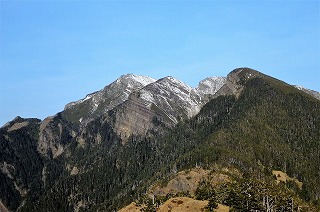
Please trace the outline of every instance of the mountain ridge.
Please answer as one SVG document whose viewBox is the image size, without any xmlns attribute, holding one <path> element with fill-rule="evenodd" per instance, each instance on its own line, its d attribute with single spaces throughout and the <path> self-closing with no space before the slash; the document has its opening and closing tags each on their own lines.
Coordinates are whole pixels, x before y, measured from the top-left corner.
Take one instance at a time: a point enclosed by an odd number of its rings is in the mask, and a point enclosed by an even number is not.
<svg viewBox="0 0 320 212">
<path fill-rule="evenodd" d="M 133 87 L 133 90 L 126 90 L 127 87 L 119 91 L 123 92 L 124 96 L 119 95 L 119 100 L 116 100 L 116 103 L 108 107 L 104 112 L 110 110 L 116 106 L 127 100 L 128 96 L 133 92 L 142 89 L 148 85 L 164 79 L 173 79 L 180 82 L 180 83 L 192 90 L 192 92 L 201 93 L 205 95 L 212 95 L 216 94 L 214 97 L 221 95 L 234 94 L 232 93 L 237 92 L 234 87 L 235 85 L 235 81 L 229 80 L 233 83 L 231 91 L 226 82 L 228 81 L 227 78 L 232 79 L 234 74 L 243 70 L 249 70 L 261 75 L 262 73 L 256 71 L 252 69 L 246 68 L 236 68 L 225 77 L 219 77 L 215 76 L 211 77 L 207 77 L 199 82 L 198 86 L 193 88 L 181 81 L 171 76 L 164 77 L 157 80 L 150 77 L 146 76 L 131 74 L 126 74 L 122 75 L 117 79 L 102 89 L 88 94 L 83 98 L 66 104 L 63 111 L 60 111 L 63 113 L 73 107 L 89 100 L 96 96 L 100 96 L 96 98 L 101 98 L 103 92 L 108 89 L 111 90 L 110 87 L 111 86 L 122 81 L 123 84 L 128 84 L 129 82 L 125 80 L 131 78 L 142 85 L 136 87 L 129 84 L 128 88 Z M 301 91 L 310 95 L 319 100 L 320 100 L 320 92 L 306 88 L 302 86 L 296 85 L 291 85 Z M 97 107 L 97 101 L 94 101 L 94 107 Z M 15 120 L 9 121 L 2 126 L 3 127 L 10 122 Z M 81 116 L 80 119 L 71 122 L 80 122 Z"/>
<path fill-rule="evenodd" d="M 158 80 L 137 80 L 131 75 L 124 75 L 103 89 L 100 94 L 96 92 L 84 100 L 45 120 L 16 118 L 0 129 L 0 192 L 1 201 L 9 210 L 26 211 L 77 211 L 81 209 L 91 211 L 101 210 L 110 211 L 120 208 L 143 195 L 150 185 L 189 168 L 202 167 L 208 170 L 218 166 L 229 169 L 238 169 L 243 178 L 256 177 L 263 180 L 273 179 L 272 170 L 280 170 L 303 183 L 302 188 L 296 188 L 289 183 L 284 185 L 286 189 L 293 189 L 299 197 L 308 204 L 317 204 L 319 193 L 317 188 L 319 153 L 320 102 L 310 95 L 281 81 L 248 68 L 241 68 L 233 70 L 226 78 L 210 77 L 200 81 L 197 88 L 193 88 L 178 80 L 171 77 L 165 77 Z M 101 105 L 95 106 L 92 98 L 101 101 Z M 237 207 L 231 202 L 227 202 L 228 207 Z M 111 98 L 104 100 L 104 95 Z M 262 201 L 259 195 L 257 201 Z"/>
</svg>

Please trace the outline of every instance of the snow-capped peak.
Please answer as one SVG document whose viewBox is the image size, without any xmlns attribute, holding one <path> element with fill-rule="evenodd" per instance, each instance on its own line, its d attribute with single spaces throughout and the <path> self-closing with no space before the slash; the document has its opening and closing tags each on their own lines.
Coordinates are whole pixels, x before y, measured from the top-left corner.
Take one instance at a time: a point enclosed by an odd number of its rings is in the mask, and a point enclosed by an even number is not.
<svg viewBox="0 0 320 212">
<path fill-rule="evenodd" d="M 151 105 L 148 103 L 152 103 L 158 107 L 162 111 L 175 123 L 179 120 L 179 116 L 183 114 L 187 117 L 191 117 L 197 114 L 202 106 L 208 101 L 204 97 L 203 99 L 204 94 L 213 94 L 222 86 L 225 81 L 225 78 L 216 77 L 208 78 L 200 83 L 201 87 L 197 90 L 192 88 L 188 85 L 181 81 L 170 76 L 161 79 L 145 87 L 139 91 L 141 98 L 146 101 L 146 105 Z M 185 111 L 180 114 L 176 111 Z M 212 85 L 214 88 L 210 89 Z"/>
<path fill-rule="evenodd" d="M 139 83 L 143 86 L 145 86 L 156 81 L 156 80 L 152 78 L 147 76 L 143 76 L 131 74 L 125 74 L 127 75 L 123 75 L 117 80 L 115 81 L 118 82 L 123 82 L 128 83 L 128 81 L 132 80 Z"/>
<path fill-rule="evenodd" d="M 93 93 L 91 94 L 86 95 L 86 97 L 80 100 L 73 102 L 70 103 L 65 106 L 65 110 L 86 101 L 90 99 L 94 99 L 92 100 L 94 101 L 96 106 L 95 107 L 99 104 L 99 100 L 97 99 L 101 99 L 106 90 L 115 89 L 114 87 L 117 85 L 122 85 L 123 88 L 117 88 L 123 90 L 123 91 L 126 96 L 126 97 L 133 91 L 137 89 L 139 89 L 151 83 L 156 81 L 156 80 L 150 77 L 146 76 L 142 76 L 131 74 L 125 74 L 127 75 L 123 75 L 115 81 L 108 86 L 101 90 Z"/>
<path fill-rule="evenodd" d="M 156 80 L 150 77 L 131 74 L 127 74 L 121 76 L 115 81 L 101 90 L 97 92 L 88 95 L 84 98 L 75 102 L 70 103 L 64 108 L 67 109 L 78 110 L 79 114 L 69 110 L 64 113 L 70 116 L 70 119 L 83 123 L 90 121 L 94 117 L 99 116 L 114 108 L 129 99 L 129 96 L 133 93 L 138 93 L 137 97 L 145 101 L 145 106 L 147 106 L 150 110 L 153 103 L 156 106 L 162 111 L 176 124 L 181 117 L 179 116 L 191 117 L 198 113 L 200 109 L 210 98 L 208 95 L 213 95 L 226 81 L 226 77 L 210 77 L 202 80 L 197 88 L 193 88 L 181 81 L 171 76 L 169 76 Z"/>
<path fill-rule="evenodd" d="M 145 86 L 156 81 L 156 80 L 150 77 L 146 76 L 132 75 L 132 78 L 143 85 L 144 86 Z"/>
</svg>

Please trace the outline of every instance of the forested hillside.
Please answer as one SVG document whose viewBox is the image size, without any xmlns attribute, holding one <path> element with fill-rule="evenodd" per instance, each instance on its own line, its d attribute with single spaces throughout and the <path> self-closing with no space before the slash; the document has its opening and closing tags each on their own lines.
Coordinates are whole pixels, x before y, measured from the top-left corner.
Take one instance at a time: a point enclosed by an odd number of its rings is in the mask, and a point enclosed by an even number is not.
<svg viewBox="0 0 320 212">
<path fill-rule="evenodd" d="M 241 176 L 235 177 L 230 185 L 235 195 L 249 183 L 252 187 L 252 191 L 261 191 L 274 186 L 269 182 L 274 181 L 273 170 L 280 170 L 303 183 L 302 188 L 289 181 L 271 192 L 279 192 L 278 196 L 292 195 L 299 204 L 313 208 L 319 207 L 320 189 L 320 101 L 290 85 L 250 69 L 245 69 L 238 72 L 235 86 L 230 84 L 228 89 L 222 86 L 223 91 L 203 106 L 198 114 L 193 117 L 181 120 L 172 128 L 164 124 L 159 116 L 152 119 L 153 128 L 148 129 L 147 134 L 133 135 L 124 140 L 117 133 L 114 128 L 117 113 L 116 109 L 108 112 L 76 130 L 65 132 L 73 127 L 66 119 L 58 122 L 70 127 L 60 129 L 60 141 L 64 146 L 64 151 L 56 157 L 50 157 L 39 154 L 37 148 L 38 123 L 10 131 L 6 128 L 1 128 L 1 165 L 1 200 L 11 210 L 26 211 L 110 211 L 119 209 L 135 200 L 141 199 L 155 183 L 166 182 L 179 171 L 199 167 L 210 170 L 217 166 L 239 170 Z M 216 200 L 240 211 L 260 208 L 254 201 L 261 201 L 262 195 L 245 204 L 244 208 L 238 208 L 231 198 L 233 193 L 228 190 L 229 199 L 220 197 Z M 27 191 L 25 195 L 15 189 L 15 184 L 21 181 L 18 186 Z M 210 200 L 210 195 L 198 198 Z M 214 193 L 224 189 L 216 187 Z M 10 166 L 14 166 L 14 170 L 10 170 Z"/>
</svg>

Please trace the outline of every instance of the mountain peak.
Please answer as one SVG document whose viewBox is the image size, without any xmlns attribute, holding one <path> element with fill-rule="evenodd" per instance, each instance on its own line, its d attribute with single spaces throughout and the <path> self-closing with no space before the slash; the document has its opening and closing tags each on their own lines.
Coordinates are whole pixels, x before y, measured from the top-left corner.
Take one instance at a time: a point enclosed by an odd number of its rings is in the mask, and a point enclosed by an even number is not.
<svg viewBox="0 0 320 212">
<path fill-rule="evenodd" d="M 185 84 L 185 83 L 178 79 L 172 76 L 168 76 L 164 77 L 158 80 L 159 81 L 170 81 L 174 83 Z"/>
<path fill-rule="evenodd" d="M 116 82 L 125 82 L 133 80 L 134 81 L 139 83 L 143 86 L 145 86 L 156 81 L 156 80 L 152 78 L 147 76 L 135 75 L 131 73 L 130 74 L 126 74 L 121 76 L 121 77 L 116 80 Z"/>
<path fill-rule="evenodd" d="M 131 74 L 127 74 L 121 76 L 116 80 L 110 84 L 105 87 L 101 90 L 88 95 L 84 98 L 80 100 L 67 104 L 63 113 L 64 117 L 68 120 L 74 123 L 86 123 L 91 120 L 103 114 L 117 106 L 127 100 L 130 94 L 135 91 L 140 89 L 151 83 L 155 82 L 156 80 L 150 77 Z"/>
<path fill-rule="evenodd" d="M 237 68 L 232 71 L 227 75 L 227 79 L 233 83 L 237 84 L 241 81 L 261 76 L 263 76 L 263 74 L 253 69 L 249 68 Z"/>
<path fill-rule="evenodd" d="M 240 68 L 233 71 L 226 77 L 209 77 L 199 82 L 197 87 L 193 88 L 170 76 L 157 80 L 147 77 L 130 74 L 124 75 L 101 90 L 88 95 L 77 103 L 52 117 L 43 120 L 16 118 L 5 127 L 0 129 L 0 173 L 1 177 L 0 186 L 4 192 L 0 192 L 0 212 L 2 204 L 12 211 L 56 211 L 57 205 L 61 211 L 79 210 L 92 211 L 115 211 L 123 204 L 138 197 L 141 205 L 151 206 L 149 196 L 157 202 L 162 201 L 166 191 L 174 195 L 182 192 L 186 194 L 201 193 L 207 188 L 225 195 L 218 200 L 234 209 L 249 210 L 248 205 L 254 209 L 264 210 L 265 195 L 269 193 L 270 201 L 277 199 L 275 206 L 279 208 L 302 208 L 308 211 L 318 211 L 304 207 L 303 201 L 293 196 L 294 192 L 315 203 L 319 198 L 319 154 L 320 102 L 304 93 L 305 89 L 301 87 L 296 88 L 281 81 L 250 69 Z M 228 200 L 230 195 L 245 192 L 248 184 L 257 192 L 251 193 L 256 196 L 249 205 L 247 196 L 236 197 L 243 203 Z M 270 180 L 275 175 L 286 172 L 292 177 L 285 177 L 288 183 L 281 183 L 281 188 L 271 189 L 279 184 Z M 156 181 L 169 179 L 167 187 L 155 186 Z M 186 200 L 167 200 L 173 203 L 181 203 Z M 208 170 L 198 170 L 208 166 Z M 179 172 L 187 168 L 185 173 Z M 258 175 L 260 180 L 254 180 Z"/>
</svg>

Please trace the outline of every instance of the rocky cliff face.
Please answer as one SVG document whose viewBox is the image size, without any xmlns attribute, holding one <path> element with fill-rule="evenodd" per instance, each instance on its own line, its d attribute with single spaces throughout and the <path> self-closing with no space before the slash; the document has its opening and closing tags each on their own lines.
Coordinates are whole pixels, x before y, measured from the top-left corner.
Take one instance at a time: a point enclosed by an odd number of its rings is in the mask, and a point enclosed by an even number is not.
<svg viewBox="0 0 320 212">
<path fill-rule="evenodd" d="M 41 122 L 39 129 L 39 139 L 37 148 L 40 153 L 45 156 L 55 158 L 63 153 L 64 147 L 67 143 L 66 141 L 69 141 L 77 135 L 77 128 L 73 126 L 62 118 L 59 112 L 56 116 L 48 117 Z"/>
<path fill-rule="evenodd" d="M 199 84 L 196 88 L 192 88 L 179 80 L 169 76 L 158 80 L 153 79 L 149 77 L 130 74 L 124 75 L 100 91 L 87 95 L 84 99 L 67 104 L 64 111 L 61 113 L 63 118 L 68 121 L 74 123 L 84 125 L 98 117 L 103 115 L 107 115 L 107 111 L 114 111 L 115 117 L 115 121 L 112 125 L 119 136 L 124 140 L 133 134 L 138 135 L 140 134 L 145 135 L 147 131 L 155 127 L 155 123 L 161 123 L 170 128 L 180 121 L 194 116 L 198 113 L 203 105 L 213 98 L 223 95 L 232 95 L 239 96 L 247 80 L 257 77 L 269 77 L 257 71 L 247 68 L 238 68 L 229 73 L 227 77 L 209 77 L 199 82 Z M 58 154 L 61 150 L 61 146 L 50 146 Z M 42 135 L 45 140 L 47 138 Z"/>
<path fill-rule="evenodd" d="M 226 81 L 221 88 L 216 92 L 215 97 L 217 97 L 221 95 L 232 95 L 239 96 L 243 88 L 243 87 L 242 83 L 251 78 L 257 77 L 258 76 L 262 76 L 262 74 L 252 69 L 246 68 L 239 68 L 234 70 L 227 75 Z"/>
<path fill-rule="evenodd" d="M 101 90 L 88 95 L 84 99 L 69 103 L 65 106 L 65 110 L 62 112 L 62 116 L 67 120 L 73 123 L 85 125 L 87 123 L 111 110 L 128 99 L 129 95 L 133 92 L 155 81 L 155 80 L 149 77 L 145 76 L 139 76 L 131 74 L 127 74 L 122 76 L 118 79 L 112 83 Z"/>
<path fill-rule="evenodd" d="M 249 112 L 245 111 L 240 117 L 247 116 L 253 120 L 258 114 L 269 114 L 268 107 L 273 108 L 275 104 L 281 103 L 279 111 L 286 111 L 287 97 L 291 102 L 302 101 L 299 107 L 279 114 L 287 114 L 288 123 L 296 121 L 296 125 L 290 126 L 286 123 L 278 128 L 288 141 L 288 137 L 294 137 L 289 141 L 295 146 L 297 139 L 305 138 L 302 143 L 306 140 L 313 142 L 312 149 L 318 136 L 317 119 L 315 115 L 318 110 L 318 101 L 301 91 L 311 94 L 309 90 L 303 89 L 298 90 L 292 86 L 248 68 L 240 68 L 233 71 L 226 77 L 210 77 L 202 80 L 195 89 L 172 77 L 167 77 L 157 80 L 147 77 L 132 75 L 124 75 L 100 91 L 87 95 L 84 99 L 68 104 L 63 111 L 43 120 L 17 118 L 0 128 L 0 198 L 2 203 L 11 210 L 15 210 L 20 206 L 36 207 L 33 201 L 42 191 L 47 199 L 37 200 L 49 207 L 55 208 L 56 205 L 46 205 L 52 200 L 59 195 L 53 191 L 60 192 L 61 202 L 65 201 L 66 188 L 69 192 L 68 201 L 76 205 L 80 204 L 85 208 L 88 204 L 97 205 L 98 200 L 113 199 L 116 193 L 119 200 L 128 192 L 132 192 L 141 182 L 146 173 L 141 173 L 141 179 L 135 178 L 146 166 L 153 156 L 153 163 L 159 162 L 159 166 L 167 163 L 171 166 L 165 170 L 177 170 L 176 164 L 171 164 L 173 155 L 179 150 L 174 144 L 181 142 L 180 152 L 176 155 L 185 155 L 186 146 L 198 145 L 198 140 L 192 143 L 194 139 L 202 139 L 203 133 L 208 133 L 221 123 L 228 123 L 235 119 L 239 109 L 258 108 Z M 96 190 L 101 188 L 92 179 L 92 175 L 104 185 L 102 198 L 94 198 L 81 195 L 90 191 L 92 196 L 96 196 Z M 183 122 L 186 128 L 181 132 L 178 124 L 175 136 L 164 137 L 167 128 L 175 129 L 175 125 L 182 120 L 188 120 Z M 217 139 L 221 139 L 221 145 L 235 141 L 244 133 L 239 133 L 229 142 L 225 142 L 230 136 L 222 133 Z M 248 119 L 231 129 L 250 130 Z M 282 124 L 277 120 L 270 123 L 262 123 L 261 130 L 269 129 L 273 123 Z M 191 140 L 189 133 L 201 123 L 203 123 Z M 294 116 L 298 117 L 305 116 L 305 122 L 293 120 Z M 258 119 L 265 121 L 278 116 L 272 115 Z M 251 106 L 252 102 L 256 101 L 258 96 L 261 104 Z M 278 100 L 268 104 L 278 92 Z M 269 131 L 262 139 L 271 138 Z M 248 87 L 255 87 L 243 95 Z M 228 96 L 217 98 L 222 95 L 233 95 L 239 98 Z M 311 113 L 308 115 L 300 114 L 301 111 Z M 249 133 L 243 143 L 254 133 Z M 159 145 L 167 139 L 166 146 Z M 61 211 L 70 211 L 70 208 L 65 208 Z M 232 108 L 236 102 L 239 107 Z M 314 150 L 306 149 L 308 154 Z M 60 176 L 66 181 L 59 181 Z M 302 133 L 307 132 L 302 136 L 296 132 Z M 165 147 L 168 152 L 162 152 Z M 127 184 L 129 178 L 132 184 Z M 71 204 L 63 203 L 66 207 Z M 185 162 L 185 157 L 180 160 Z M 194 157 L 187 159 L 192 161 Z M 156 143 L 151 142 L 158 139 Z M 262 106 L 263 102 L 267 107 Z M 254 141 L 259 141 L 259 137 Z M 314 171 L 309 173 L 319 173 Z M 213 155 L 210 151 L 209 156 Z"/>
<path fill-rule="evenodd" d="M 222 77 L 208 78 L 200 82 L 198 88 L 192 88 L 184 83 L 172 77 L 165 77 L 154 82 L 130 94 L 128 98 L 116 111 L 116 122 L 115 127 L 116 131 L 122 138 L 126 138 L 132 134 L 146 134 L 147 131 L 155 126 L 155 124 L 160 122 L 167 126 L 172 127 L 181 120 L 189 118 L 197 114 L 201 108 L 215 93 L 225 82 L 225 78 Z"/>
<path fill-rule="evenodd" d="M 130 135 L 145 135 L 149 129 L 153 127 L 153 121 L 152 123 L 153 118 L 157 116 L 156 112 L 152 108 L 152 107 L 148 105 L 149 103 L 140 98 L 136 94 L 130 95 L 129 99 L 115 110 L 115 121 L 114 128 L 116 133 L 125 141 Z"/>
<path fill-rule="evenodd" d="M 206 96 L 209 95 L 213 95 L 226 83 L 227 79 L 226 77 L 209 77 L 200 81 L 198 86 L 194 89 L 196 93 L 205 99 Z M 208 100 L 203 100 L 206 101 Z"/>
<path fill-rule="evenodd" d="M 65 121 L 84 126 L 91 121 L 101 116 L 108 116 L 108 111 L 113 111 L 112 114 L 115 114 L 115 122 L 112 123 L 115 130 L 122 139 L 126 139 L 131 135 L 146 134 L 148 130 L 155 127 L 155 123 L 159 124 L 161 123 L 167 126 L 171 127 L 183 119 L 189 118 L 197 114 L 203 105 L 208 102 L 226 81 L 226 77 L 210 77 L 202 80 L 196 88 L 192 88 L 184 83 L 172 77 L 167 77 L 157 80 L 148 77 L 130 74 L 121 76 L 121 77 L 100 91 L 87 95 L 84 99 L 69 103 L 61 114 Z M 56 140 L 49 135 L 53 133 L 41 130 L 41 140 Z M 62 146 L 52 145 L 48 145 L 58 156 L 62 149 Z M 49 142 L 42 142 L 41 148 L 48 149 L 44 144 Z M 43 121 L 43 125 L 47 125 L 48 120 Z M 58 123 L 57 132 L 61 128 Z"/>
</svg>

